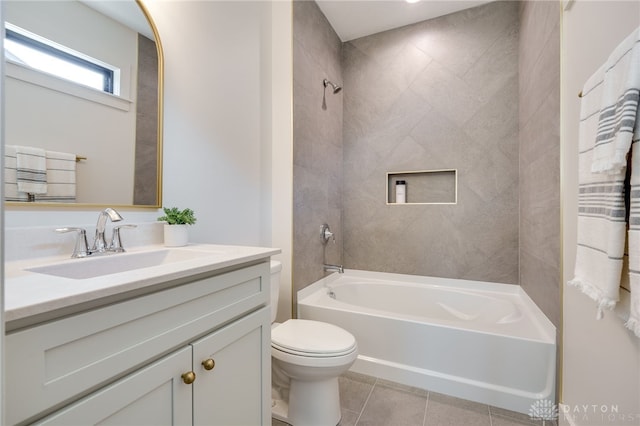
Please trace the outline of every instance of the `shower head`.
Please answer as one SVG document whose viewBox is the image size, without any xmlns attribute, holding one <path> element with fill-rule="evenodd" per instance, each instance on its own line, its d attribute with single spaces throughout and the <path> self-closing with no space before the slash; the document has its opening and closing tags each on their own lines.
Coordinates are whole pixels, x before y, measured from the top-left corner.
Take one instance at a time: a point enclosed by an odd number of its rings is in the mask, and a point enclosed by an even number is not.
<svg viewBox="0 0 640 426">
<path fill-rule="evenodd" d="M 323 84 L 325 88 L 329 85 L 333 88 L 333 93 L 335 94 L 339 93 L 342 89 L 342 87 L 338 85 L 333 83 L 327 79 L 323 79 Z"/>
</svg>

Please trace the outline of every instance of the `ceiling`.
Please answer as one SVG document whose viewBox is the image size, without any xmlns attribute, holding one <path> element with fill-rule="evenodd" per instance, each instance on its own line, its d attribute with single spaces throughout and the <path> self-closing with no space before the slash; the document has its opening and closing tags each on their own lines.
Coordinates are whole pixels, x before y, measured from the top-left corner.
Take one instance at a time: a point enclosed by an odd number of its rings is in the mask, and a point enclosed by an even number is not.
<svg viewBox="0 0 640 426">
<path fill-rule="evenodd" d="M 404 0 L 316 0 L 318 5 L 340 38 L 343 42 L 391 29 L 430 19 L 487 3 L 492 0 L 423 0 L 416 3 L 408 3 Z"/>
<path fill-rule="evenodd" d="M 153 31 L 137 3 L 133 0 L 127 1 L 120 0 L 116 1 L 110 0 L 79 0 L 87 6 L 103 14 L 144 35 L 151 40 L 155 39 Z"/>
</svg>

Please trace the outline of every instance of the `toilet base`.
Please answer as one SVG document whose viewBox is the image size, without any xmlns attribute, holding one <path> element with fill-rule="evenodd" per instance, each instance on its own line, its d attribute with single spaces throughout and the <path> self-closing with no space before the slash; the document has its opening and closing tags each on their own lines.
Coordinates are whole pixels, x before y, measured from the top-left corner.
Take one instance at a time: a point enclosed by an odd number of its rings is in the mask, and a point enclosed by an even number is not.
<svg viewBox="0 0 640 426">
<path fill-rule="evenodd" d="M 289 401 L 274 399 L 272 403 L 272 417 L 295 426 L 318 426 L 337 425 L 341 418 L 338 378 L 334 377 L 326 380 L 307 381 L 291 380 L 290 384 Z"/>
<path fill-rule="evenodd" d="M 272 417 L 283 422 L 288 423 L 288 416 L 287 418 L 288 410 L 288 402 L 280 399 L 272 399 L 272 406 L 271 413 Z"/>
</svg>

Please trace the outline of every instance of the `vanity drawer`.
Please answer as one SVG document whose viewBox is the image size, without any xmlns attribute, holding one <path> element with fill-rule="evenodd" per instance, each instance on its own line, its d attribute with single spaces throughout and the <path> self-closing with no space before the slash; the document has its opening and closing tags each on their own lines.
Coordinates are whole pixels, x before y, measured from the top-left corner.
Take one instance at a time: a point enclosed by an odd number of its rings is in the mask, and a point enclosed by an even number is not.
<svg viewBox="0 0 640 426">
<path fill-rule="evenodd" d="M 8 334 L 5 338 L 7 423 L 14 424 L 31 420 L 119 378 L 148 361 L 156 358 L 242 315 L 268 303 L 269 295 L 269 262 L 256 265 L 212 277 L 202 279 L 123 302 L 50 322 L 42 325 Z"/>
</svg>

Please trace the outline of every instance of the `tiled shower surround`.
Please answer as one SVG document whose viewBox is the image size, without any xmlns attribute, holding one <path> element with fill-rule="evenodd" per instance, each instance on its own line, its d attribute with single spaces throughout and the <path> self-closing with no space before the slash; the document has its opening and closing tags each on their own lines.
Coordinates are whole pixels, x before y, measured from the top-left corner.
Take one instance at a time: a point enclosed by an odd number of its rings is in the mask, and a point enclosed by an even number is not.
<svg viewBox="0 0 640 426">
<path fill-rule="evenodd" d="M 558 36 L 559 6 L 557 2 L 496 2 L 416 24 L 341 43 L 314 1 L 294 1 L 294 242 L 293 276 L 295 292 L 324 276 L 320 265 L 325 260 L 355 269 L 521 284 L 557 326 L 559 249 L 553 239 L 559 225 L 558 175 L 559 132 L 556 78 L 559 72 Z M 457 205 L 387 205 L 386 194 L 387 172 L 457 169 Z M 322 109 L 322 78 L 333 80 L 345 87 L 339 95 L 326 94 L 327 110 Z M 318 237 L 320 225 L 326 220 L 336 232 L 336 243 L 323 248 Z M 409 184 L 406 198 L 411 202 L 412 190 Z"/>
<path fill-rule="evenodd" d="M 520 285 L 559 329 L 560 323 L 560 190 L 560 5 L 556 2 L 525 1 L 521 3 L 520 58 L 520 107 L 519 111 L 520 125 Z"/>
<path fill-rule="evenodd" d="M 343 235 L 342 218 L 343 160 L 342 129 L 343 125 L 343 98 L 345 91 L 333 95 L 331 88 L 327 88 L 325 98 L 326 110 L 323 106 L 323 79 L 328 79 L 342 85 L 342 76 L 340 58 L 342 43 L 314 1 L 294 1 L 293 6 L 293 158 L 293 235 L 293 274 L 294 290 L 297 291 L 324 276 L 322 262 L 341 263 Z M 323 246 L 319 237 L 322 223 L 328 223 L 336 236 L 336 240 Z"/>
<path fill-rule="evenodd" d="M 483 6 L 348 42 L 343 45 L 344 105 L 344 179 L 343 195 L 344 263 L 348 268 L 510 283 L 518 283 L 518 2 L 497 2 Z M 458 169 L 458 205 L 385 205 L 386 171 Z M 411 185 L 407 189 L 407 201 L 411 200 Z"/>
</svg>

